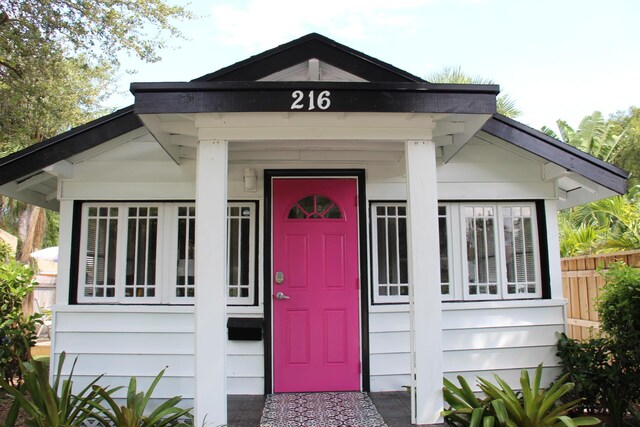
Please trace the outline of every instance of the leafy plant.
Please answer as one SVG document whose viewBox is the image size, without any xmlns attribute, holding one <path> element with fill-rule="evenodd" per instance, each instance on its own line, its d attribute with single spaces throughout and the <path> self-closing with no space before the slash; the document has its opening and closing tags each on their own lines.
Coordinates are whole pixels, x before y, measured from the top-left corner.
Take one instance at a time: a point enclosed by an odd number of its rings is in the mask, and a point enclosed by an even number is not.
<svg viewBox="0 0 640 427">
<path fill-rule="evenodd" d="M 40 314 L 25 315 L 23 309 L 23 302 L 34 289 L 36 285 L 33 279 L 34 272 L 31 268 L 13 261 L 0 265 L 0 367 L 4 378 L 10 385 L 15 385 L 15 378 L 20 376 L 20 363 L 30 359 L 30 349 L 35 343 L 35 335 L 36 327 L 40 320 Z"/>
<path fill-rule="evenodd" d="M 458 376 L 461 387 L 457 387 L 445 378 L 444 397 L 450 408 L 443 412 L 446 421 L 451 425 L 463 427 L 490 426 L 515 427 L 561 426 L 574 426 L 597 425 L 600 421 L 593 417 L 580 417 L 572 418 L 570 412 L 581 401 L 579 399 L 563 404 L 558 401 L 573 389 L 575 385 L 566 382 L 566 376 L 558 380 L 547 390 L 541 388 L 542 364 L 536 368 L 534 379 L 532 384 L 527 369 L 522 369 L 520 383 L 522 388 L 522 392 L 516 392 L 502 379 L 498 375 L 494 375 L 497 385 L 483 378 L 478 378 L 478 384 L 485 398 L 477 397 L 463 377 Z"/>
<path fill-rule="evenodd" d="M 640 269 L 628 266 L 622 262 L 616 262 L 609 265 L 608 270 L 600 272 L 605 280 L 605 285 L 598 301 L 598 307 L 601 323 L 601 328 L 615 340 L 616 344 L 630 350 L 634 350 L 640 353 Z"/>
<path fill-rule="evenodd" d="M 92 389 L 106 402 L 107 407 L 94 403 L 90 403 L 102 414 L 94 417 L 104 425 L 112 424 L 118 427 L 162 427 L 179 424 L 182 417 L 190 418 L 191 408 L 185 409 L 177 407 L 183 397 L 175 396 L 165 401 L 147 415 L 145 415 L 148 403 L 155 388 L 167 369 L 165 367 L 155 378 L 146 393 L 137 391 L 137 382 L 135 377 L 131 378 L 127 391 L 126 404 L 120 407 L 111 395 L 113 391 L 109 391 L 95 384 Z"/>
<path fill-rule="evenodd" d="M 567 376 L 561 377 L 548 389 L 541 388 L 542 368 L 542 363 L 536 369 L 532 384 L 527 369 L 522 369 L 520 381 L 522 391 L 520 396 L 503 380 L 499 376 L 494 375 L 498 386 L 482 378 L 478 379 L 480 388 L 490 399 L 503 401 L 506 410 L 506 414 L 497 413 L 501 424 L 510 427 L 567 426 L 597 425 L 601 422 L 595 417 L 581 417 L 571 418 L 570 411 L 581 401 L 577 399 L 563 404 L 558 404 L 559 400 L 574 388 L 574 383 L 567 383 Z"/>
<path fill-rule="evenodd" d="M 481 426 L 490 427 L 495 425 L 496 419 L 495 413 L 505 413 L 504 403 L 500 400 L 494 400 L 487 398 L 481 399 L 474 393 L 466 380 L 461 376 L 457 376 L 460 386 L 459 388 L 445 377 L 443 392 L 445 400 L 449 406 L 448 410 L 443 411 L 443 415 L 446 422 L 450 425 L 459 427 L 476 426 Z"/>
<path fill-rule="evenodd" d="M 603 395 L 603 391 L 608 389 L 614 385 L 614 380 L 617 376 L 617 368 L 613 363 L 613 356 L 611 342 L 609 338 L 600 338 L 581 341 L 569 338 L 563 333 L 558 335 L 557 350 L 556 354 L 559 358 L 562 369 L 562 375 L 568 375 L 568 380 L 575 384 L 575 388 L 564 396 L 568 399 L 573 400 L 580 397 L 584 400 L 575 408 L 579 411 L 591 413 L 604 413 L 606 408 L 606 395 Z"/>
<path fill-rule="evenodd" d="M 95 379 L 78 394 L 72 394 L 73 384 L 72 378 L 75 365 L 75 360 L 69 377 L 63 381 L 60 388 L 61 371 L 66 357 L 64 351 L 60 356 L 57 372 L 53 386 L 49 381 L 49 372 L 47 364 L 36 360 L 22 364 L 24 381 L 19 390 L 0 378 L 0 385 L 15 399 L 7 417 L 5 427 L 13 427 L 16 421 L 18 411 L 21 407 L 30 418 L 28 422 L 31 427 L 58 427 L 79 426 L 88 418 L 92 418 L 92 411 L 96 404 L 102 399 L 96 391 L 92 389 L 101 376 Z M 112 393 L 118 389 L 114 388 L 106 394 Z"/>
</svg>

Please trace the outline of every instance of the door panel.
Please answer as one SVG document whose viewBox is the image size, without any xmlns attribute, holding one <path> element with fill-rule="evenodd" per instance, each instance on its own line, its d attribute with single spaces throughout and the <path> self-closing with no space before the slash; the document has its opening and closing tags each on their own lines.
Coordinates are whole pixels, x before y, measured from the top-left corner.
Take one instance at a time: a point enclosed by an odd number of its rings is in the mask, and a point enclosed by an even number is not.
<svg viewBox="0 0 640 427">
<path fill-rule="evenodd" d="M 360 390 L 360 346 L 357 196 L 356 179 L 275 179 L 273 183 L 273 272 L 284 272 L 283 283 L 273 282 L 273 335 L 274 391 L 281 392 Z M 282 299 L 275 298 L 278 293 L 282 293 Z"/>
</svg>

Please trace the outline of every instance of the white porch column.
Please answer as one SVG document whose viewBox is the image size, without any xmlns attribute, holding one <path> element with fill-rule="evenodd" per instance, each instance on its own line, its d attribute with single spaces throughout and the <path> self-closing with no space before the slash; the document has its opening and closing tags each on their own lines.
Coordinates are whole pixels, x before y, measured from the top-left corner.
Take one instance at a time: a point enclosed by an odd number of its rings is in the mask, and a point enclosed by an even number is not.
<svg viewBox="0 0 640 427">
<path fill-rule="evenodd" d="M 431 140 L 410 140 L 405 143 L 408 213 L 409 271 L 409 279 L 412 284 L 411 302 L 412 324 L 412 360 L 414 364 L 415 381 L 412 391 L 415 424 L 430 424 L 442 422 L 441 412 L 443 408 L 442 379 L 442 331 L 440 281 L 437 181 L 435 143 Z"/>
<path fill-rule="evenodd" d="M 226 243 L 226 220 L 228 141 L 212 140 L 202 140 L 198 142 L 196 169 L 196 219 L 195 256 L 196 297 L 195 308 L 195 424 L 199 426 L 207 425 L 215 426 L 227 424 L 226 341 Z"/>
</svg>

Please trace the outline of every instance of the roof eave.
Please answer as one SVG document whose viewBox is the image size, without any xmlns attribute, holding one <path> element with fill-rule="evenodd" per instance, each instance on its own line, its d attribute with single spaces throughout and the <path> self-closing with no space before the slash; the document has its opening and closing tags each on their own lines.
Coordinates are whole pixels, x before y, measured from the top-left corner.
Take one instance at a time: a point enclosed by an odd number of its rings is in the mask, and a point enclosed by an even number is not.
<svg viewBox="0 0 640 427">
<path fill-rule="evenodd" d="M 485 123 L 481 130 L 487 133 L 504 140 L 531 153 L 539 156 L 568 170 L 576 173 L 618 194 L 624 194 L 627 190 L 628 172 L 588 154 L 552 137 L 500 114 L 496 114 Z"/>
<path fill-rule="evenodd" d="M 54 137 L 43 141 L 0 159 L 0 185 L 5 184 L 11 181 L 26 177 L 48 166 L 99 145 L 107 141 L 144 126 L 134 111 L 133 104 L 107 115 L 70 130 Z"/>
</svg>

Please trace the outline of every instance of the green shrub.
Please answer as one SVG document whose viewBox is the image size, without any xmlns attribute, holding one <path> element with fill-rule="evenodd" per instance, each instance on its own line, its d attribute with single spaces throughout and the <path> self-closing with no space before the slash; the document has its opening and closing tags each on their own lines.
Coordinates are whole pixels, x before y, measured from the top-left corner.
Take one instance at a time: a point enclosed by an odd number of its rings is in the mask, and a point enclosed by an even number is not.
<svg viewBox="0 0 640 427">
<path fill-rule="evenodd" d="M 11 261 L 0 266 L 0 369 L 5 380 L 10 384 L 14 384 L 14 378 L 20 376 L 20 362 L 30 360 L 30 349 L 35 343 L 36 326 L 40 323 L 40 314 L 25 315 L 23 311 L 23 301 L 33 291 L 36 284 L 33 280 L 34 272 L 30 267 L 20 264 L 15 261 Z"/>
<path fill-rule="evenodd" d="M 443 411 L 443 416 L 448 425 L 459 427 L 477 426 L 481 425 L 489 427 L 495 425 L 496 420 L 495 411 L 499 412 L 504 410 L 504 403 L 499 400 L 492 401 L 492 399 L 485 397 L 480 399 L 472 390 L 465 379 L 461 376 L 457 376 L 460 386 L 456 386 L 452 382 L 445 378 L 443 392 L 445 400 L 449 406 L 448 410 Z"/>
<path fill-rule="evenodd" d="M 640 399 L 640 270 L 626 265 L 620 262 L 609 264 L 609 270 L 600 270 L 605 282 L 602 293 L 597 303 L 603 337 L 584 341 L 571 340 L 563 334 L 558 339 L 558 353 L 563 371 L 576 386 L 575 394 L 585 398 L 581 408 L 592 413 L 609 413 L 608 426 L 625 426 L 624 418 L 630 411 L 631 405 Z"/>
<path fill-rule="evenodd" d="M 10 245 L 5 242 L 1 240 L 0 241 L 0 263 L 6 263 L 13 259 L 14 259 L 14 254 Z"/>
<path fill-rule="evenodd" d="M 496 413 L 501 425 L 511 427 L 572 426 L 598 425 L 600 421 L 596 418 L 590 417 L 572 417 L 571 412 L 581 400 L 573 400 L 565 403 L 561 403 L 563 397 L 572 391 L 574 387 L 574 383 L 568 383 L 566 376 L 560 378 L 548 389 L 541 388 L 542 364 L 537 367 L 532 384 L 527 370 L 523 369 L 521 373 L 520 383 L 522 391 L 516 394 L 510 386 L 498 376 L 494 375 L 498 385 L 493 384 L 485 379 L 479 378 L 480 388 L 491 400 L 502 400 L 506 409 L 506 414 Z"/>
<path fill-rule="evenodd" d="M 572 400 L 579 397 L 585 399 L 578 405 L 577 410 L 594 414 L 605 412 L 607 405 L 606 396 L 603 396 L 603 391 L 613 386 L 614 379 L 618 376 L 616 372 L 617 367 L 612 362 L 613 357 L 611 340 L 604 338 L 593 339 L 582 341 L 568 338 L 565 333 L 558 334 L 557 353 L 561 363 L 562 371 L 561 375 L 568 375 L 568 379 L 575 384 L 575 388 L 566 397 Z"/>
<path fill-rule="evenodd" d="M 18 388 L 13 387 L 5 381 L 0 379 L 0 385 L 15 399 L 5 422 L 5 427 L 14 427 L 18 411 L 21 407 L 29 417 L 28 424 L 32 427 L 57 427 L 80 426 L 87 418 L 91 418 L 91 413 L 94 407 L 91 403 L 99 403 L 101 398 L 92 387 L 101 377 L 98 377 L 78 394 L 72 394 L 73 382 L 73 367 L 68 378 L 63 381 L 60 388 L 61 371 L 65 358 L 65 352 L 60 357 L 55 381 L 52 386 L 49 381 L 49 375 L 48 364 L 36 360 L 22 364 L 24 383 Z"/>
<path fill-rule="evenodd" d="M 155 409 L 147 414 L 147 405 L 155 388 L 165 372 L 166 367 L 156 377 L 146 392 L 138 392 L 136 378 L 132 377 L 129 384 L 125 405 L 120 406 L 111 396 L 112 390 L 107 390 L 97 385 L 93 386 L 94 391 L 105 401 L 107 405 L 92 404 L 101 415 L 95 416 L 103 425 L 113 425 L 117 427 L 160 427 L 173 426 L 181 424 L 180 419 L 184 417 L 190 419 L 190 409 L 185 409 L 178 407 L 183 397 L 177 395 L 165 401 Z"/>
<path fill-rule="evenodd" d="M 522 388 L 522 392 L 516 392 L 502 379 L 498 375 L 494 375 L 497 385 L 483 378 L 478 378 L 478 384 L 485 398 L 477 397 L 462 376 L 457 376 L 462 387 L 457 387 L 445 378 L 444 397 L 450 407 L 443 412 L 444 420 L 450 425 L 461 427 L 473 427 L 478 426 L 489 427 L 494 426 L 517 427 L 560 426 L 576 426 L 595 425 L 599 424 L 599 420 L 592 417 L 572 417 L 570 413 L 580 401 L 580 399 L 561 404 L 561 399 L 573 390 L 574 384 L 566 382 L 566 377 L 561 378 L 547 390 L 540 387 L 542 375 L 542 365 L 538 365 L 532 384 L 527 369 L 522 369 L 520 383 Z"/>
<path fill-rule="evenodd" d="M 598 311 L 600 316 L 601 330 L 611 337 L 615 344 L 625 350 L 631 352 L 633 356 L 640 360 L 640 269 L 631 267 L 621 262 L 609 264 L 609 269 L 601 272 L 605 281 L 605 285 L 598 301 Z"/>
</svg>

